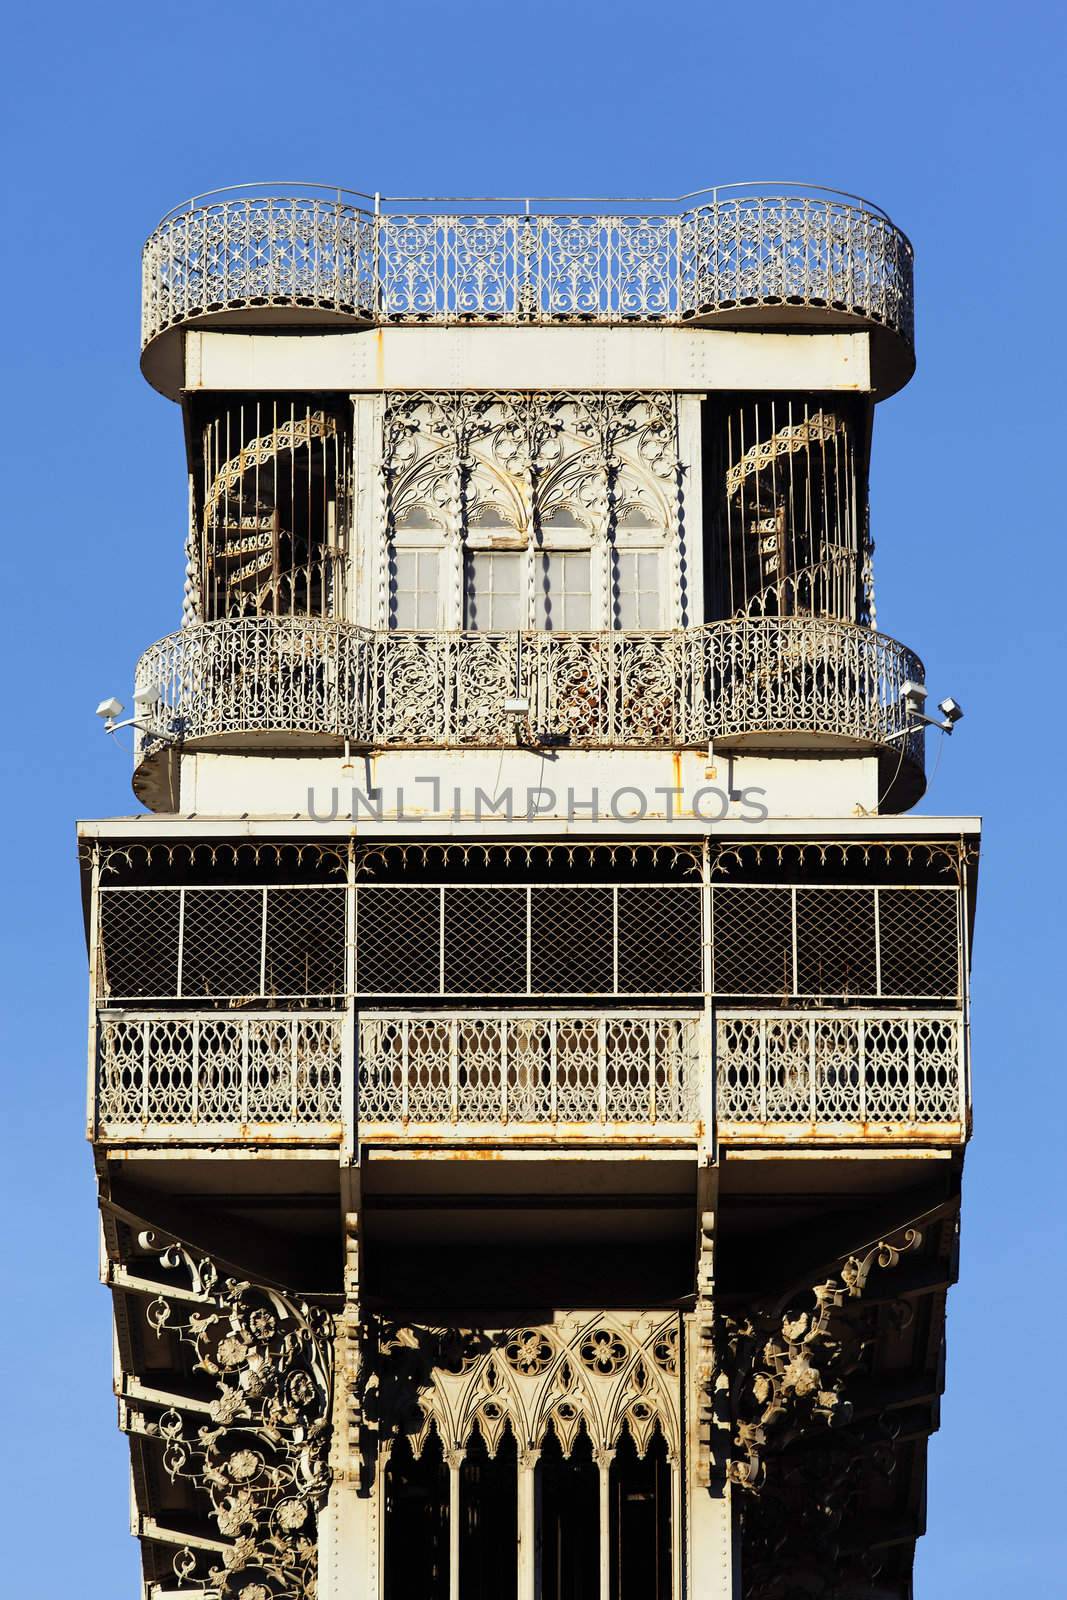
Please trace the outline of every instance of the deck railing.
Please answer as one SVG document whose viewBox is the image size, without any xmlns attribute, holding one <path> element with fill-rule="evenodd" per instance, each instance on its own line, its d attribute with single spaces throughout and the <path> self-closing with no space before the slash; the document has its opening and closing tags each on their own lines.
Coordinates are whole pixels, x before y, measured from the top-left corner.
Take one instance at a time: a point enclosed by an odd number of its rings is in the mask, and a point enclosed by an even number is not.
<svg viewBox="0 0 1067 1600">
<path fill-rule="evenodd" d="M 388 200 L 312 184 L 258 184 L 195 198 L 165 217 L 145 244 L 143 260 L 143 343 L 172 327 L 214 312 L 272 307 L 304 308 L 369 323 L 680 323 L 706 315 L 769 306 L 829 308 L 884 325 L 912 342 L 913 253 L 908 239 L 878 207 L 857 197 L 810 185 L 760 183 L 721 186 L 673 201 L 506 201 Z"/>
<path fill-rule="evenodd" d="M 740 618 L 670 632 L 522 633 L 373 631 L 332 619 L 246 618 L 190 625 L 153 645 L 137 664 L 137 687 L 161 691 L 146 720 L 151 735 L 176 732 L 183 740 L 270 733 L 342 738 L 371 747 L 490 747 L 514 745 L 519 737 L 577 747 L 696 748 L 713 739 L 759 732 L 815 733 L 877 746 L 900 738 L 906 760 L 922 762 L 922 734 L 909 734 L 901 691 L 906 680 L 922 680 L 922 663 L 905 645 L 865 627 L 815 619 Z M 516 697 L 529 703 L 520 720 L 506 705 Z"/>
<path fill-rule="evenodd" d="M 695 1139 L 712 1114 L 709 1088 L 714 1071 L 716 1131 L 720 1142 L 756 1144 L 962 1142 L 968 1134 L 968 1094 L 963 1013 L 956 1011 L 718 1009 L 711 1052 L 702 1012 L 652 1010 L 364 1011 L 353 1027 L 350 1011 L 139 1011 L 108 1009 L 99 1013 L 91 1133 L 104 1142 L 338 1143 L 352 1130 L 361 1138 L 545 1137 Z"/>
<path fill-rule="evenodd" d="M 340 1138 L 343 1110 L 345 1017 L 340 1013 L 103 1011 L 98 1018 L 94 1126 L 97 1138 L 119 1141 L 152 1138 L 203 1140 L 230 1139 L 336 1140 Z"/>
<path fill-rule="evenodd" d="M 968 1124 L 964 1026 L 961 1012 L 725 1010 L 717 1012 L 715 1035 L 717 1127 L 719 1139 L 789 1144 L 810 1139 L 847 1143 L 936 1137 L 962 1141 Z"/>
<path fill-rule="evenodd" d="M 364 1014 L 359 1023 L 358 1112 L 361 1126 L 371 1133 L 387 1125 L 399 1133 L 418 1125 L 431 1125 L 438 1136 L 450 1128 L 483 1125 L 571 1130 L 636 1124 L 648 1130 L 694 1124 L 700 1117 L 701 1023 L 700 1015 L 613 1011 L 597 1013 L 536 1013 L 516 1012 Z"/>
</svg>

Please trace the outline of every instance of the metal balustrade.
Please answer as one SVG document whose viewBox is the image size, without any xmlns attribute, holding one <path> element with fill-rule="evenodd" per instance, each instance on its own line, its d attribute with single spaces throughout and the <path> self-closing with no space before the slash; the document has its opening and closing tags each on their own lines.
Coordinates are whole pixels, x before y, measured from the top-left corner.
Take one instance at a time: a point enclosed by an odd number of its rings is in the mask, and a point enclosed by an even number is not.
<svg viewBox="0 0 1067 1600">
<path fill-rule="evenodd" d="M 967 1089 L 964 1024 L 961 1012 L 878 1011 L 808 1012 L 778 1010 L 722 1011 L 716 1015 L 715 1062 L 718 1138 L 728 1141 L 788 1144 L 808 1139 L 847 1143 L 873 1140 L 932 1139 L 962 1142 L 967 1130 Z"/>
<path fill-rule="evenodd" d="M 871 202 L 816 186 L 758 183 L 721 186 L 672 201 L 609 201 L 604 212 L 577 201 L 392 201 L 312 184 L 253 185 L 198 197 L 164 217 L 143 248 L 143 344 L 168 329 L 216 312 L 285 308 L 366 323 L 679 323 L 713 314 L 774 307 L 826 309 L 883 325 L 911 344 L 913 324 L 913 249 L 904 234 Z"/>
<path fill-rule="evenodd" d="M 364 1014 L 359 1021 L 358 1118 L 366 1134 L 409 1133 L 422 1124 L 433 1132 L 489 1126 L 580 1131 L 623 1125 L 639 1127 L 646 1133 L 685 1126 L 689 1136 L 702 1113 L 700 1104 L 702 1019 L 699 1015 L 626 1012 L 532 1014 L 513 1012 Z"/>
<path fill-rule="evenodd" d="M 718 1140 L 751 1144 L 963 1142 L 969 1124 L 964 1022 L 962 1011 L 725 1009 L 715 1012 L 713 1055 L 709 1049 L 703 1011 L 364 1011 L 353 1026 L 351 1013 L 137 1011 L 109 1008 L 99 1012 L 90 1130 L 100 1142 L 340 1143 L 349 1125 L 363 1138 L 545 1137 L 693 1139 L 711 1114 L 710 1084 L 713 1072 Z"/>
<path fill-rule="evenodd" d="M 873 747 L 904 746 L 900 760 L 922 766 L 922 733 L 909 733 L 900 691 L 905 681 L 923 679 L 922 662 L 901 643 L 865 627 L 815 619 L 735 619 L 669 632 L 519 633 L 374 631 L 341 621 L 294 618 L 245 618 L 190 625 L 153 645 L 141 658 L 135 675 L 138 689 L 159 688 L 160 697 L 147 713 L 142 755 L 158 735 L 177 733 L 185 742 L 238 737 L 266 743 L 276 735 L 289 742 L 347 739 L 369 747 L 502 747 L 521 737 L 578 748 L 682 748 L 749 734 L 813 734 Z M 521 728 L 504 704 L 517 694 L 530 702 L 528 725 Z"/>
<path fill-rule="evenodd" d="M 98 1016 L 93 1126 L 96 1138 L 117 1141 L 159 1138 L 174 1140 L 338 1140 L 341 1133 L 344 1071 L 351 1050 L 345 1048 L 345 1017 L 340 1014 L 265 1012 L 168 1013 L 104 1010 Z"/>
</svg>

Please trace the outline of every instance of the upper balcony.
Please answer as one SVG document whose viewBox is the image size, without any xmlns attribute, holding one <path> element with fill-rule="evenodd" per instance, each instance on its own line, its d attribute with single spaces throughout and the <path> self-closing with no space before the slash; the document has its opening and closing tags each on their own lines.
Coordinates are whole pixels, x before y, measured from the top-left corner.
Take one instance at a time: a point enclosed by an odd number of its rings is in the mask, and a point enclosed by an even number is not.
<svg viewBox="0 0 1067 1600">
<path fill-rule="evenodd" d="M 148 239 L 143 254 L 143 371 L 154 386 L 173 397 L 180 391 L 180 329 L 215 325 L 375 327 L 396 324 L 557 326 L 566 324 L 709 325 L 732 328 L 837 326 L 871 330 L 872 378 L 883 396 L 903 386 L 913 371 L 913 250 L 906 236 L 870 201 L 819 186 L 760 182 L 719 186 L 669 200 L 386 198 L 310 184 L 255 184 L 197 196 L 167 214 Z"/>
<path fill-rule="evenodd" d="M 700 748 L 712 742 L 725 749 L 823 748 L 877 753 L 883 766 L 888 809 L 905 809 L 922 794 L 923 732 L 909 729 L 901 686 L 924 675 L 921 661 L 905 645 L 863 626 L 812 618 L 740 618 L 664 632 L 608 631 L 586 633 L 369 630 L 338 620 L 278 617 L 230 619 L 188 626 L 153 645 L 137 664 L 137 690 L 160 693 L 148 712 L 133 787 L 150 806 L 165 792 L 166 735 L 186 749 L 336 750 L 344 741 L 363 749 L 547 747 L 658 749 Z"/>
</svg>

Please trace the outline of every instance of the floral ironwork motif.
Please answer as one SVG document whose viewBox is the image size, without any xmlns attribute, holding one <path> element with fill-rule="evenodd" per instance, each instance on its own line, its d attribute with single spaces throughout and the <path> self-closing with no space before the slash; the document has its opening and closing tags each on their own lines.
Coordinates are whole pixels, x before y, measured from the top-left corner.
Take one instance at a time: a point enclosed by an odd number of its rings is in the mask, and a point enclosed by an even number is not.
<svg viewBox="0 0 1067 1600">
<path fill-rule="evenodd" d="M 228 1544 L 221 1564 L 206 1576 L 227 1600 L 255 1600 L 282 1595 L 300 1600 L 314 1596 L 317 1555 L 316 1517 L 329 1489 L 329 1452 L 333 1375 L 333 1319 L 325 1309 L 292 1298 L 276 1289 L 224 1276 L 214 1262 L 173 1241 L 165 1243 L 144 1232 L 141 1245 L 156 1250 L 162 1267 L 179 1276 L 170 1293 L 165 1283 L 146 1309 L 146 1321 L 158 1336 L 170 1336 L 192 1349 L 194 1370 L 208 1374 L 217 1388 L 207 1422 L 174 1406 L 146 1427 L 163 1441 L 165 1471 L 207 1495 L 219 1533 Z M 180 1548 L 173 1563 L 179 1578 L 189 1578 L 199 1561 L 190 1547 Z"/>
<path fill-rule="evenodd" d="M 861 1358 L 865 1344 L 862 1334 L 842 1313 L 848 1301 L 862 1299 L 872 1269 L 889 1270 L 897 1266 L 903 1254 L 920 1249 L 924 1235 L 910 1227 L 894 1238 L 880 1241 L 861 1256 L 849 1256 L 834 1276 L 773 1305 L 754 1306 L 738 1317 L 719 1311 L 713 1322 L 714 1371 L 705 1377 L 705 1393 L 714 1421 L 713 1468 L 722 1478 L 747 1490 L 758 1491 L 764 1481 L 767 1453 L 779 1450 L 792 1438 L 818 1420 L 832 1427 L 847 1422 L 852 1414 L 844 1385 Z"/>
</svg>

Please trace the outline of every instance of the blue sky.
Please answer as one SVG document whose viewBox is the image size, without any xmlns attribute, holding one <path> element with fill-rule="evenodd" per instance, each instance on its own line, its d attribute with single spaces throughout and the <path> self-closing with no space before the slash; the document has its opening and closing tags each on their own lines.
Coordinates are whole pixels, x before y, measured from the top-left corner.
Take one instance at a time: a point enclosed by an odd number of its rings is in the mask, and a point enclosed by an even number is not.
<svg viewBox="0 0 1067 1600">
<path fill-rule="evenodd" d="M 5 22 L 3 383 L 6 733 L 2 748 L 9 901 L 0 966 L 4 981 L 4 1350 L 6 1586 L 22 1600 L 113 1600 L 136 1594 L 136 1550 L 127 1533 L 127 1449 L 114 1428 L 107 1298 L 97 1285 L 92 1163 L 83 1136 L 85 985 L 72 819 L 134 810 L 125 755 L 101 734 L 92 709 L 105 693 L 126 694 L 136 655 L 180 620 L 185 482 L 179 411 L 146 387 L 137 370 L 138 248 L 160 214 L 185 195 L 259 177 L 313 178 L 386 193 L 672 193 L 752 177 L 795 177 L 872 195 L 907 231 L 917 247 L 918 376 L 877 414 L 872 487 L 880 624 L 923 654 L 934 695 L 956 694 L 968 715 L 942 757 L 923 811 L 985 814 L 987 827 L 974 972 L 975 1141 L 966 1167 L 962 1278 L 949 1303 L 949 1387 L 930 1457 L 930 1526 L 916 1569 L 919 1600 L 1005 1600 L 1065 1593 L 1060 1342 L 1066 1307 L 1062 1217 L 1063 1069 L 1063 843 L 1063 282 L 1067 269 L 1062 129 L 1064 13 L 1052 4 L 739 5 L 540 0 L 538 5 L 225 1 L 140 4 L 19 6 Z"/>
</svg>

